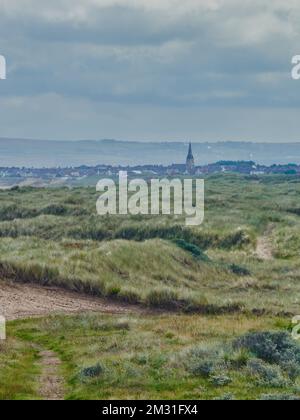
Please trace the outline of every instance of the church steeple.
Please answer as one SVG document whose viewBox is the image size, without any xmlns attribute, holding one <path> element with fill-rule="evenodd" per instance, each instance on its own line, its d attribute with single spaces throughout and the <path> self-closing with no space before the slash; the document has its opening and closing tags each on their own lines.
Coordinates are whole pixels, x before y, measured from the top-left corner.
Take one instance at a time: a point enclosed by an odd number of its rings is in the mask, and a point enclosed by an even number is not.
<svg viewBox="0 0 300 420">
<path fill-rule="evenodd" d="M 195 167 L 194 158 L 192 150 L 192 145 L 190 141 L 189 146 L 189 148 L 187 157 L 186 162 L 186 169 L 189 174 L 193 174 L 194 172 Z"/>
</svg>

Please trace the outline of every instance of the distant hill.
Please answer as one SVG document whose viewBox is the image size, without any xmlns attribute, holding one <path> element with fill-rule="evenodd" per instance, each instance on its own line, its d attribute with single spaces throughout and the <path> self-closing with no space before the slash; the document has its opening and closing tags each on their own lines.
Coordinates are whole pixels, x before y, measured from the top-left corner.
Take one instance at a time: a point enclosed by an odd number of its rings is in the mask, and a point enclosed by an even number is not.
<svg viewBox="0 0 300 420">
<path fill-rule="evenodd" d="M 88 140 L 82 141 L 48 141 L 0 138 L 0 166 L 52 167 L 61 166 L 72 166 L 105 164 L 112 165 L 163 164 L 181 163 L 185 162 L 188 146 L 187 142 L 164 142 L 160 143 L 107 140 L 92 141 Z M 283 164 L 294 163 L 300 164 L 300 143 L 281 144 L 240 142 L 221 142 L 217 143 L 193 143 L 193 150 L 196 164 L 202 165 L 222 160 L 240 161 L 251 160 L 261 164 L 270 165 L 274 163 L 279 163 Z"/>
</svg>

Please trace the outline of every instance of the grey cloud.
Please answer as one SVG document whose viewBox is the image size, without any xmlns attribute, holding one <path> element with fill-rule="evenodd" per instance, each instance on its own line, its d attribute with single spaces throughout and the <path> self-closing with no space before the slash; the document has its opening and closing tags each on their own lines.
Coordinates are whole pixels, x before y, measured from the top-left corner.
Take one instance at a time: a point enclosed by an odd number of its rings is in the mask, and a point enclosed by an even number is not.
<svg viewBox="0 0 300 420">
<path fill-rule="evenodd" d="M 63 107 L 65 127 L 57 124 L 65 135 L 88 131 L 95 136 L 97 131 L 101 137 L 101 127 L 112 127 L 111 135 L 104 129 L 107 136 L 112 138 L 121 108 L 131 115 L 138 109 L 139 121 L 144 123 L 145 134 L 150 131 L 147 122 L 149 110 L 156 116 L 155 107 L 165 112 L 166 122 L 159 121 L 162 135 L 174 132 L 163 129 L 164 124 L 172 124 L 171 117 L 179 118 L 179 109 L 184 114 L 182 131 L 198 131 L 207 134 L 207 130 L 200 131 L 195 118 L 188 119 L 187 115 L 207 114 L 215 137 L 220 135 L 215 125 L 214 116 L 220 117 L 219 109 L 236 110 L 226 114 L 230 119 L 234 117 L 237 107 L 249 111 L 249 121 L 257 114 L 255 109 L 267 108 L 269 117 L 272 109 L 279 125 L 278 110 L 287 110 L 300 107 L 300 96 L 296 84 L 290 78 L 290 57 L 298 52 L 299 34 L 297 19 L 300 15 L 300 4 L 292 0 L 256 1 L 218 0 L 205 2 L 168 0 L 152 1 L 136 0 L 81 0 L 55 0 L 50 3 L 26 0 L 22 11 L 20 2 L 3 0 L 3 11 L 0 15 L 0 52 L 6 55 L 8 63 L 8 80 L 0 85 L 0 111 L 10 121 L 9 115 L 15 112 L 26 137 L 31 137 L 30 132 L 39 132 L 33 113 L 29 113 L 33 102 L 51 112 L 51 107 Z M 76 109 L 75 116 L 79 115 L 81 106 L 84 117 L 81 128 L 75 132 L 74 123 L 68 116 L 68 108 Z M 27 116 L 26 123 L 21 116 L 20 109 L 11 106 L 18 97 Z M 233 123 L 224 125 L 225 133 L 233 135 Z M 258 134 L 266 131 L 261 121 L 254 127 Z M 133 133 L 127 124 L 123 124 L 124 138 Z M 42 137 L 50 137 L 51 127 L 44 123 L 45 132 Z M 245 138 L 250 132 L 250 124 L 245 123 Z M 100 109 L 102 117 L 97 120 L 93 112 Z M 55 111 L 51 113 L 60 121 L 61 117 Z"/>
</svg>

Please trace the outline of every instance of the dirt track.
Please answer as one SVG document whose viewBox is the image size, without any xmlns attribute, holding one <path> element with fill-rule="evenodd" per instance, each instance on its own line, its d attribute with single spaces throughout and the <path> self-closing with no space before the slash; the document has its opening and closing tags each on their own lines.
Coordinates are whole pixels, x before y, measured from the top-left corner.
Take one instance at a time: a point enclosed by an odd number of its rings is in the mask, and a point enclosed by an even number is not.
<svg viewBox="0 0 300 420">
<path fill-rule="evenodd" d="M 266 261 L 268 260 L 272 260 L 273 258 L 273 253 L 270 240 L 270 236 L 272 232 L 273 226 L 274 225 L 270 225 L 266 231 L 264 235 L 258 238 L 257 243 L 256 253 L 259 258 Z"/>
<path fill-rule="evenodd" d="M 137 313 L 142 312 L 142 309 L 136 306 L 129 306 L 107 302 L 102 299 L 86 296 L 56 288 L 48 288 L 36 285 L 28 284 L 18 284 L 0 280 L 0 315 L 4 316 L 7 320 L 11 320 L 55 314 L 68 314 L 84 312 L 112 313 L 117 314 L 127 314 L 133 312 Z M 40 397 L 44 400 L 64 400 L 64 378 L 59 374 L 59 369 L 61 362 L 58 356 L 53 352 L 46 349 L 40 349 L 39 355 L 40 355 L 41 376 L 37 378 Z M 31 343 L 34 347 L 37 344 Z"/>
<path fill-rule="evenodd" d="M 89 311 L 96 312 L 123 314 L 133 312 L 137 313 L 141 311 L 140 307 L 127 306 L 108 302 L 102 299 L 85 296 L 75 293 L 56 288 L 48 288 L 35 285 L 10 283 L 0 280 L 0 315 L 4 316 L 7 320 L 11 320 L 24 318 L 62 313 L 77 313 Z"/>
<path fill-rule="evenodd" d="M 40 394 L 43 400 L 64 400 L 64 389 L 63 380 L 59 373 L 59 369 L 61 362 L 54 352 L 47 350 L 43 350 L 39 354 L 41 361 L 42 374 L 40 378 L 40 385 L 39 383 Z"/>
</svg>

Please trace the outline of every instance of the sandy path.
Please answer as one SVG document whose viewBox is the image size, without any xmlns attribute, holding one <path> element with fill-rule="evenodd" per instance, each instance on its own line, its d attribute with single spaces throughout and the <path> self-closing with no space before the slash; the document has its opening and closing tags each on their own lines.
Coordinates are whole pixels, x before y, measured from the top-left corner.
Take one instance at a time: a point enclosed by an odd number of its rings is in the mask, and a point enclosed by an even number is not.
<svg viewBox="0 0 300 420">
<path fill-rule="evenodd" d="M 120 304 L 108 302 L 103 299 L 86 296 L 56 288 L 50 288 L 29 284 L 10 283 L 5 281 L 0 280 L 0 315 L 4 316 L 7 320 L 10 320 L 61 313 L 75 313 L 91 311 L 92 312 L 112 313 L 121 314 L 135 312 L 142 312 L 141 308 L 133 306 L 128 306 Z"/>
<path fill-rule="evenodd" d="M 258 238 L 257 243 L 256 253 L 259 258 L 263 260 L 269 260 L 273 259 L 272 249 L 271 248 L 268 237 L 264 236 Z"/>
<path fill-rule="evenodd" d="M 271 260 L 275 257 L 273 257 L 273 252 L 271 244 L 270 237 L 274 228 L 274 224 L 270 224 L 266 230 L 263 236 L 262 236 L 257 239 L 256 254 L 261 260 L 265 260 L 266 261 Z"/>
<path fill-rule="evenodd" d="M 40 351 L 39 355 L 41 359 L 42 374 L 40 378 L 40 385 L 39 383 L 40 395 L 43 400 L 64 400 L 64 385 L 62 377 L 59 374 L 59 369 L 61 362 L 57 356 L 52 351 L 44 350 Z"/>
<path fill-rule="evenodd" d="M 263 236 L 259 237 L 257 241 L 256 254 L 260 259 L 267 261 L 267 260 L 271 260 L 275 257 L 273 257 L 273 252 L 270 239 L 274 226 L 271 223 L 266 230 Z"/>
</svg>

